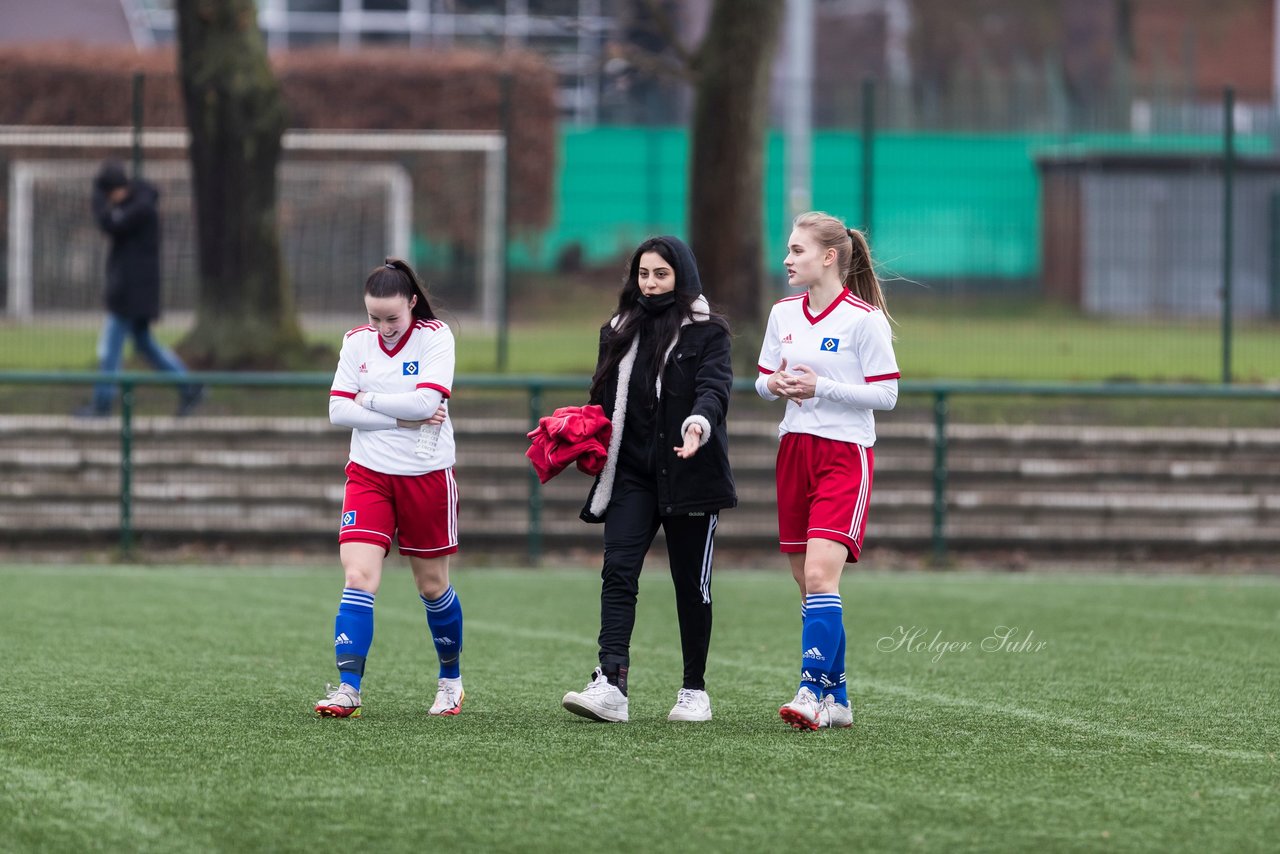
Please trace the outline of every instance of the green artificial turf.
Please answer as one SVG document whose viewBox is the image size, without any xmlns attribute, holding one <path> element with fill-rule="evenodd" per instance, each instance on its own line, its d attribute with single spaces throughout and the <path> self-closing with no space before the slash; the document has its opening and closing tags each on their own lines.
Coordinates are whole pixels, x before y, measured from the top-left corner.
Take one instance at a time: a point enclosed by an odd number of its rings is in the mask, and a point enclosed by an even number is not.
<svg viewBox="0 0 1280 854">
<path fill-rule="evenodd" d="M 714 721 L 674 725 L 664 720 L 681 681 L 671 584 L 655 559 L 643 580 L 632 654 L 630 724 L 604 725 L 569 716 L 558 704 L 564 691 L 582 689 L 594 665 L 599 581 L 593 572 L 455 568 L 454 583 L 465 609 L 465 710 L 455 719 L 428 718 L 436 671 L 421 605 L 400 562 L 388 570 L 378 597 L 363 719 L 316 720 L 310 708 L 333 675 L 332 622 L 342 581 L 338 569 L 64 567 L 0 567 L 0 648 L 6 652 L 0 707 L 0 848 L 9 851 L 848 851 L 1263 851 L 1280 839 L 1280 765 L 1278 761 L 1280 584 L 1269 578 L 884 574 L 852 570 L 843 583 L 854 728 L 801 734 L 782 725 L 775 710 L 794 693 L 800 650 L 798 597 L 786 569 L 717 573 L 715 628 L 708 673 Z M 981 649 L 1000 626 L 1016 627 L 1016 651 Z"/>
</svg>

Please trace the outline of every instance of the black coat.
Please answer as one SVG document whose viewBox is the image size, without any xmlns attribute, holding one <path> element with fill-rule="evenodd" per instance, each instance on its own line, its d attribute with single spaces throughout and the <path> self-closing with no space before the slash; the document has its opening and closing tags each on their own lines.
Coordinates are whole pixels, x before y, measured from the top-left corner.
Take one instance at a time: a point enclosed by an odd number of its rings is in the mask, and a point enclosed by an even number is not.
<svg viewBox="0 0 1280 854">
<path fill-rule="evenodd" d="M 729 332 L 716 323 L 691 323 L 683 326 L 663 372 L 661 394 L 657 400 L 652 439 L 655 444 L 656 484 L 659 514 L 664 516 L 681 515 L 693 512 L 714 512 L 737 505 L 737 497 L 728 457 L 725 420 L 732 384 Z M 690 460 L 679 459 L 673 448 L 683 443 L 680 427 L 691 414 L 705 418 L 712 428 L 710 438 Z M 602 398 L 589 401 L 600 405 L 611 418 L 619 388 L 616 371 L 604 388 Z M 581 514 L 583 521 L 602 522 L 604 518 L 591 515 L 590 504 L 601 479 L 597 477 Z M 607 323 L 601 330 L 601 361 L 612 329 Z M 615 495 L 620 487 L 615 481 Z"/>
<path fill-rule="evenodd" d="M 145 181 L 130 181 L 130 193 L 120 204 L 112 205 L 104 188 L 95 185 L 92 202 L 93 213 L 99 227 L 112 238 L 108 257 L 105 303 L 109 312 L 126 318 L 154 320 L 160 316 L 160 280 L 158 192 L 155 186 Z"/>
</svg>

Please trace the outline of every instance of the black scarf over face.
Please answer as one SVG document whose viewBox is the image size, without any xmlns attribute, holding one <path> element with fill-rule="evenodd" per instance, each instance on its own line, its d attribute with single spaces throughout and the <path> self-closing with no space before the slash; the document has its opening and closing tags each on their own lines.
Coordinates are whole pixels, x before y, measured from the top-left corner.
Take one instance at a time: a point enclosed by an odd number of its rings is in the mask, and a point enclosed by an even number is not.
<svg viewBox="0 0 1280 854">
<path fill-rule="evenodd" d="M 678 336 L 683 320 L 692 317 L 691 305 L 702 292 L 702 285 L 695 258 L 690 248 L 679 238 L 670 235 L 654 238 L 637 248 L 630 261 L 628 283 L 621 294 L 616 312 L 616 325 L 606 345 L 605 356 L 592 382 L 591 394 L 594 399 L 601 394 L 608 378 L 614 375 L 621 360 L 630 346 L 632 337 L 640 332 L 642 325 L 645 332 L 652 335 L 659 358 L 642 365 L 638 363 L 636 369 L 648 375 L 650 385 L 656 383 L 662 355 Z M 646 298 L 638 289 L 638 260 L 654 241 L 659 242 L 666 251 L 660 253 L 672 266 L 675 277 L 675 289 L 671 292 Z"/>
<path fill-rule="evenodd" d="M 639 300 L 639 304 L 645 311 L 651 315 L 661 314 L 674 305 L 676 301 L 676 295 L 674 290 L 667 292 L 648 296 L 642 295 Z"/>
</svg>

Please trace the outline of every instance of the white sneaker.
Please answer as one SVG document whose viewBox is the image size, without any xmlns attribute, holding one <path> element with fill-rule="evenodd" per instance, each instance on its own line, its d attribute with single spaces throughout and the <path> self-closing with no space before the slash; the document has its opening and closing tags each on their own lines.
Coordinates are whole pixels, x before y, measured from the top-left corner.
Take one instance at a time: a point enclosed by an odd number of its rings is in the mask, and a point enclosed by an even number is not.
<svg viewBox="0 0 1280 854">
<path fill-rule="evenodd" d="M 564 695 L 562 705 L 571 713 L 603 722 L 625 722 L 629 720 L 628 707 L 628 699 L 617 686 L 610 684 L 600 668 L 596 668 L 591 682 L 580 692 L 569 692 Z"/>
<path fill-rule="evenodd" d="M 783 705 L 779 711 L 780 717 L 795 729 L 812 731 L 819 728 L 819 700 L 808 687 L 801 687 L 793 700 Z"/>
<path fill-rule="evenodd" d="M 346 683 L 342 683 L 336 688 L 330 684 L 326 686 L 327 696 L 316 703 L 315 708 L 316 714 L 321 717 L 359 717 L 361 713 L 361 700 L 359 690 Z"/>
<path fill-rule="evenodd" d="M 851 705 L 838 704 L 833 695 L 828 694 L 823 697 L 819 707 L 818 726 L 832 728 L 847 728 L 852 726 L 853 716 Z"/>
<path fill-rule="evenodd" d="M 679 692 L 676 703 L 667 717 L 667 721 L 708 721 L 712 719 L 712 714 L 709 696 L 706 691 L 682 688 Z"/>
<path fill-rule="evenodd" d="M 433 705 L 429 708 L 428 713 L 434 716 L 450 716 L 459 714 L 465 695 L 460 678 L 439 678 L 438 683 L 438 691 Z"/>
</svg>

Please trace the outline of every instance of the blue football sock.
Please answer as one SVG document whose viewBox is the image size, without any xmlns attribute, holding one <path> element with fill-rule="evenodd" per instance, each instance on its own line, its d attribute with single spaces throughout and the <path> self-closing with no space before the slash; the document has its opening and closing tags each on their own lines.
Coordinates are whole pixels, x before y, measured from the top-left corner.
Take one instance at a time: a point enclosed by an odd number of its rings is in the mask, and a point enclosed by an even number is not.
<svg viewBox="0 0 1280 854">
<path fill-rule="evenodd" d="M 463 615 L 460 601 L 451 585 L 440 597 L 430 601 L 420 594 L 420 598 L 425 607 L 428 624 L 440 663 L 439 678 L 460 678 L 460 656 L 463 638 Z"/>
<path fill-rule="evenodd" d="M 843 705 L 849 704 L 845 675 L 845 663 L 846 635 L 842 624 L 836 654 L 828 675 L 828 680 L 837 684 L 833 686 L 824 686 L 825 693 L 830 694 L 834 697 L 835 701 Z"/>
<path fill-rule="evenodd" d="M 335 652 L 340 681 L 360 690 L 366 659 L 372 641 L 374 624 L 373 620 L 374 594 L 354 588 L 344 588 L 335 623 Z"/>
<path fill-rule="evenodd" d="M 821 697 L 824 689 L 832 684 L 831 670 L 835 661 L 842 631 L 842 607 L 840 594 L 809 594 L 806 598 L 804 628 L 802 634 L 802 658 L 801 687 L 808 687 L 816 697 Z"/>
</svg>

